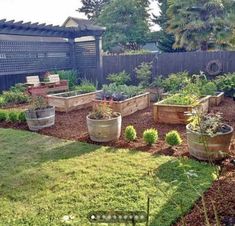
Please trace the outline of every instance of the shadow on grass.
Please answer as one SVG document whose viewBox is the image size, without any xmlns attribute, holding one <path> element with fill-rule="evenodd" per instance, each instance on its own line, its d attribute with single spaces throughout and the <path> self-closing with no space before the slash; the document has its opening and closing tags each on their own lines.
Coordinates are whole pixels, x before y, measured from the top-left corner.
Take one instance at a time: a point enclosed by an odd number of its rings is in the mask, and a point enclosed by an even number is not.
<svg viewBox="0 0 235 226">
<path fill-rule="evenodd" d="M 153 178 L 156 184 L 156 188 L 159 188 L 158 183 L 166 183 L 166 189 L 160 189 L 158 194 L 166 198 L 166 201 L 161 208 L 161 210 L 154 216 L 150 226 L 166 225 L 163 223 L 170 220 L 172 225 L 183 216 L 192 208 L 194 204 L 207 189 L 211 186 L 213 179 L 213 168 L 209 166 L 210 165 L 201 167 L 199 162 L 192 160 L 186 160 L 182 158 L 180 159 L 171 160 L 166 163 L 159 166 L 153 173 Z M 168 190 L 174 190 L 172 193 L 168 194 Z"/>
</svg>

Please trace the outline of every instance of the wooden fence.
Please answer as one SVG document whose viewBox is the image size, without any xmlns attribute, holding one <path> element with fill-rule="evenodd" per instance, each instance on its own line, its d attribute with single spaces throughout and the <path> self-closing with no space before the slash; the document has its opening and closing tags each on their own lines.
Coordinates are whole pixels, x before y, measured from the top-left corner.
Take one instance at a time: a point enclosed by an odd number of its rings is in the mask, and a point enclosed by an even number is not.
<svg viewBox="0 0 235 226">
<path fill-rule="evenodd" d="M 166 76 L 172 73 L 187 71 L 191 74 L 201 73 L 200 71 L 206 72 L 206 68 L 209 62 L 216 60 L 221 63 L 221 74 L 231 72 L 235 72 L 235 51 L 217 51 L 215 52 L 190 52 L 170 53 L 166 53 L 154 55 L 155 54 L 141 55 L 131 55 L 107 56 L 103 56 L 103 74 L 106 78 L 108 74 L 120 72 L 124 70 L 132 75 L 133 79 L 135 76 L 134 69 L 143 62 L 153 62 L 153 76 L 161 75 Z"/>
</svg>

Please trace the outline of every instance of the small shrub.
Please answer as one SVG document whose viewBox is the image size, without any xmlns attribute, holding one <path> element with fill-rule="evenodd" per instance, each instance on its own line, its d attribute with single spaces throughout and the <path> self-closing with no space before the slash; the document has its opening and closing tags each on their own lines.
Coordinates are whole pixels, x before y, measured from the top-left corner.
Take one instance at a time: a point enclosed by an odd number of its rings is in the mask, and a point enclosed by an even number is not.
<svg viewBox="0 0 235 226">
<path fill-rule="evenodd" d="M 15 112 L 9 112 L 8 117 L 9 121 L 14 123 L 15 122 L 19 121 L 18 120 L 18 114 Z"/>
<path fill-rule="evenodd" d="M 83 93 L 87 93 L 96 91 L 96 87 L 93 83 L 86 79 L 82 80 L 82 81 L 80 85 L 75 87 L 75 90 L 83 94 Z"/>
<path fill-rule="evenodd" d="M 4 97 L 2 96 L 0 96 L 0 107 L 2 107 L 6 105 L 6 102 Z"/>
<path fill-rule="evenodd" d="M 25 112 L 20 112 L 18 115 L 18 121 L 21 122 L 26 122 L 26 117 Z"/>
<path fill-rule="evenodd" d="M 30 99 L 30 97 L 26 94 L 22 92 L 8 91 L 4 91 L 6 92 L 3 92 L 2 98 L 3 98 L 6 104 L 19 104 L 28 103 Z"/>
<path fill-rule="evenodd" d="M 7 117 L 7 113 L 4 111 L 0 111 L 0 121 L 6 121 Z"/>
<path fill-rule="evenodd" d="M 130 125 L 131 126 L 128 126 L 126 127 L 124 135 L 126 140 L 129 141 L 133 141 L 137 138 L 137 134 L 135 128 L 134 127 Z"/>
<path fill-rule="evenodd" d="M 171 74 L 170 73 L 169 77 L 163 80 L 162 85 L 166 92 L 176 93 L 177 92 L 181 89 L 185 87 L 186 85 L 190 83 L 190 78 L 188 72 L 179 72 L 181 73 Z"/>
<path fill-rule="evenodd" d="M 135 68 L 136 76 L 139 81 L 140 81 L 140 85 L 145 88 L 149 86 L 150 86 L 151 81 L 152 77 L 152 63 L 149 63 L 143 62 L 139 67 Z"/>
<path fill-rule="evenodd" d="M 204 85 L 201 87 L 201 94 L 202 96 L 211 95 L 215 95 L 217 90 L 217 87 L 215 83 L 210 81 L 211 82 L 208 82 Z"/>
<path fill-rule="evenodd" d="M 25 92 L 26 90 L 26 86 L 23 85 L 25 84 L 18 83 L 17 85 L 16 83 L 14 87 L 13 85 L 10 89 L 10 91 L 15 92 Z"/>
<path fill-rule="evenodd" d="M 74 70 L 64 70 L 56 72 L 58 73 L 61 80 L 66 80 L 68 81 L 69 89 L 72 90 L 74 89 L 77 83 L 77 72 Z"/>
<path fill-rule="evenodd" d="M 215 80 L 214 81 L 216 84 L 218 90 L 221 91 L 225 92 L 225 95 L 228 96 L 232 97 L 232 96 L 235 91 L 235 73 L 228 73 L 230 74 L 226 74 L 222 76 L 217 76 Z"/>
<path fill-rule="evenodd" d="M 166 143 L 172 147 L 172 146 L 176 146 L 181 144 L 182 142 L 182 140 L 179 133 L 177 132 L 179 131 L 173 130 L 171 131 L 166 134 L 166 135 L 165 139 Z"/>
<path fill-rule="evenodd" d="M 108 75 L 107 80 L 108 80 L 112 83 L 114 83 L 118 85 L 123 85 L 128 83 L 131 79 L 130 75 L 124 71 L 123 71 L 119 73 L 110 74 Z"/>
<path fill-rule="evenodd" d="M 155 129 L 149 129 L 145 130 L 143 134 L 143 138 L 146 144 L 147 143 L 149 145 L 151 145 L 157 142 L 158 138 L 158 131 Z"/>
</svg>

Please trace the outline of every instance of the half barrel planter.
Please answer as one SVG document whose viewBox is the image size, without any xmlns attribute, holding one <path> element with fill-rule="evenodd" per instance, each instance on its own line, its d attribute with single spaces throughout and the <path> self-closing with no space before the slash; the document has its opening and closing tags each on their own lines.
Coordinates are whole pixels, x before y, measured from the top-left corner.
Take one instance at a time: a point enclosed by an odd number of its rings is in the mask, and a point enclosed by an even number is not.
<svg viewBox="0 0 235 226">
<path fill-rule="evenodd" d="M 122 114 L 121 115 L 122 117 L 130 115 L 140 110 L 142 110 L 149 107 L 150 105 L 150 93 L 148 92 L 145 93 L 140 95 L 134 96 L 136 97 L 129 98 L 123 101 L 112 101 L 112 103 L 110 106 L 114 112 L 118 112 Z M 96 104 L 100 104 L 104 102 L 103 100 L 95 100 L 94 98 L 93 103 L 93 108 Z"/>
<path fill-rule="evenodd" d="M 30 109 L 25 112 L 27 124 L 30 130 L 33 131 L 37 131 L 42 129 L 45 128 L 53 126 L 55 123 L 55 108 L 53 107 L 49 107 L 44 109 L 40 109 L 32 110 Z"/>
<path fill-rule="evenodd" d="M 188 112 L 192 112 L 192 111 L 197 109 L 205 113 L 209 112 L 209 102 L 210 96 L 206 96 L 206 97 L 201 98 L 196 105 L 176 105 L 164 104 L 164 100 L 161 101 L 153 105 L 153 113 L 154 121 L 159 123 L 172 124 L 182 124 L 187 125 L 189 116 L 188 116 L 184 113 Z"/>
<path fill-rule="evenodd" d="M 118 113 L 118 117 L 113 117 L 115 118 L 101 120 L 95 119 L 91 119 L 89 114 L 87 117 L 87 126 L 89 135 L 91 140 L 97 142 L 108 142 L 118 140 L 121 134 L 121 132 L 122 118 L 120 113 Z"/>
<path fill-rule="evenodd" d="M 212 137 L 207 135 L 202 134 L 194 131 L 190 129 L 190 125 L 186 125 L 187 133 L 187 141 L 190 155 L 200 160 L 212 161 L 221 160 L 226 157 L 228 156 L 229 152 L 230 145 L 233 134 L 233 129 L 230 125 L 226 125 L 229 130 L 225 133 L 221 133 Z"/>
<path fill-rule="evenodd" d="M 210 107 L 217 106 L 221 104 L 221 103 L 224 99 L 224 92 L 220 92 L 216 93 L 216 95 L 213 95 L 211 96 L 209 101 Z"/>
<path fill-rule="evenodd" d="M 98 91 L 82 94 L 77 93 L 79 92 L 73 91 L 69 91 L 71 92 L 66 92 L 57 94 L 49 95 L 47 96 L 48 100 L 48 104 L 55 107 L 56 111 L 63 112 L 69 112 L 75 110 L 86 108 L 92 106 L 92 103 L 94 99 L 95 99 L 97 94 L 101 92 L 102 91 Z"/>
</svg>

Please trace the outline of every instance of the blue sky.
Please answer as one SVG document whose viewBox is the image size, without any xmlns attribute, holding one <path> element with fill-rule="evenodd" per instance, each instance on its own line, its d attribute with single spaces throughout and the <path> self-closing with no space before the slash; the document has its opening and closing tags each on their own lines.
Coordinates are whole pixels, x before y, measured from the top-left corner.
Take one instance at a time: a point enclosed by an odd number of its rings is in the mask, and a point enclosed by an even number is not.
<svg viewBox="0 0 235 226">
<path fill-rule="evenodd" d="M 62 24 L 68 16 L 72 16 L 76 17 L 87 18 L 82 14 L 74 11 L 81 6 L 81 0 L 23 0 L 0 0 L 0 19 L 16 20 L 17 21 L 22 20 L 27 22 L 28 21 L 44 23 L 58 25 L 62 25 Z M 157 2 L 151 4 L 151 13 L 158 13 Z M 158 28 L 154 27 L 151 29 L 155 30 Z"/>
</svg>

